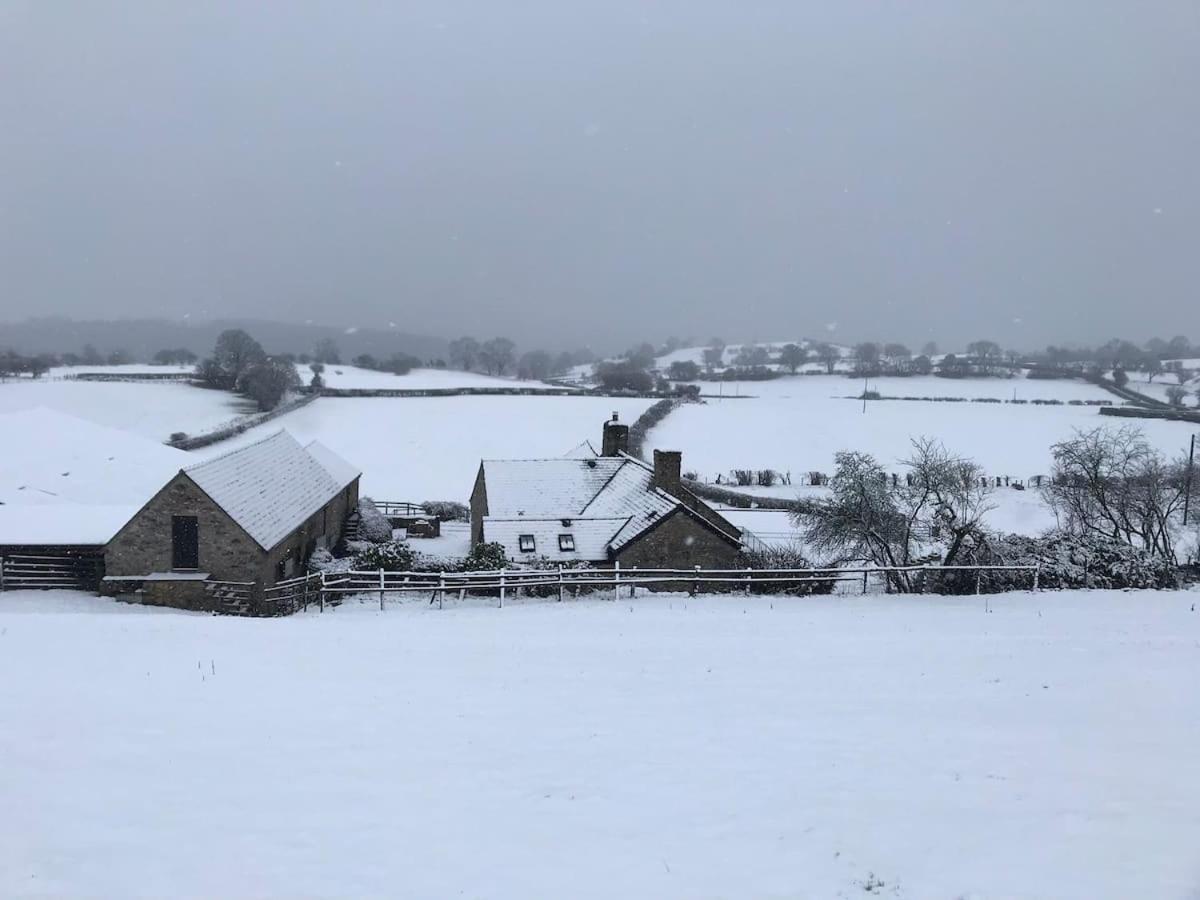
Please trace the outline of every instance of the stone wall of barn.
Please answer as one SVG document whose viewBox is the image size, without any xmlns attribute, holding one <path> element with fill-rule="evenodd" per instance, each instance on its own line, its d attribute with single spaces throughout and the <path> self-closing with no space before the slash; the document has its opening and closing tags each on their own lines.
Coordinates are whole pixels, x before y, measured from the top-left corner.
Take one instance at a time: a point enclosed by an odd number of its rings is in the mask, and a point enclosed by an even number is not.
<svg viewBox="0 0 1200 900">
<path fill-rule="evenodd" d="M 322 509 L 309 518 L 302 527 L 291 533 L 287 538 L 268 553 L 259 576 L 265 586 L 303 574 L 307 559 L 324 538 L 326 547 L 333 549 L 341 540 L 347 516 L 357 506 L 359 497 L 359 480 L 355 479 L 350 485 L 338 494 Z"/>
<path fill-rule="evenodd" d="M 208 573 L 218 581 L 253 581 L 262 568 L 266 554 L 237 524 L 183 473 L 179 473 L 110 541 L 105 550 L 105 570 L 107 576 L 139 576 L 172 570 L 172 515 L 195 516 L 198 521 L 198 571 Z"/>
<path fill-rule="evenodd" d="M 709 569 L 737 568 L 739 549 L 685 513 L 676 512 L 619 552 L 616 557 L 623 569 L 635 566 L 642 568 L 691 568 L 697 566 Z"/>
</svg>

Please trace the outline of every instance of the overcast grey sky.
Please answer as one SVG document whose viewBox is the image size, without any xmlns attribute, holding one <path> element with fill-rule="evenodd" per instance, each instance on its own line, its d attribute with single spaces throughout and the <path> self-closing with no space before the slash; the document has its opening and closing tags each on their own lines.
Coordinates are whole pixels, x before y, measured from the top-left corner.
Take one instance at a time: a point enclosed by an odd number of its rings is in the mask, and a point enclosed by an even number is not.
<svg viewBox="0 0 1200 900">
<path fill-rule="evenodd" d="M 807 335 L 951 342 L 989 336 L 1008 346 L 1182 332 L 1195 338 L 1200 250 L 1200 3 L 1039 0 L 1035 2 L 622 2 L 615 0 L 440 2 L 0 2 L 0 320 L 30 315 L 211 317 L 241 314 L 445 334 L 506 332 L 524 346 L 545 342 L 615 344 L 671 334 L 765 340 Z"/>
</svg>

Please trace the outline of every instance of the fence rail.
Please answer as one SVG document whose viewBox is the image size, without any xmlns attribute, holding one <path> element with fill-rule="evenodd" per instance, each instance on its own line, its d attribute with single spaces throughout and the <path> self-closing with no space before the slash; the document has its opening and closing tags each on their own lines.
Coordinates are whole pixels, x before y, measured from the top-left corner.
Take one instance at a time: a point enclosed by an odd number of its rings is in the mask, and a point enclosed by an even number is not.
<svg viewBox="0 0 1200 900">
<path fill-rule="evenodd" d="M 627 587 L 631 595 L 639 588 L 671 588 L 696 594 L 705 586 L 719 592 L 760 592 L 831 593 L 838 584 L 852 584 L 863 593 L 869 592 L 872 579 L 882 579 L 886 590 L 898 575 L 925 577 L 920 593 L 964 593 L 960 579 L 950 591 L 947 575 L 974 576 L 974 592 L 983 592 L 986 573 L 1028 573 L 1030 589 L 1039 590 L 1040 566 L 1000 565 L 978 566 L 946 566 L 918 565 L 897 567 L 730 569 L 672 568 L 622 568 L 618 565 L 611 568 L 505 569 L 472 572 L 354 571 L 312 574 L 280 582 L 265 590 L 265 602 L 279 615 L 315 604 L 321 607 L 350 595 L 377 595 L 382 610 L 389 595 L 428 594 L 431 602 L 443 603 L 447 594 L 497 596 L 501 607 L 507 598 L 532 593 L 564 599 L 568 592 L 577 597 L 581 592 L 611 591 L 614 599 Z"/>
<path fill-rule="evenodd" d="M 88 589 L 98 584 L 101 560 L 94 556 L 79 555 L 73 556 L 9 554 L 0 557 L 0 591 L 19 590 Z"/>
</svg>

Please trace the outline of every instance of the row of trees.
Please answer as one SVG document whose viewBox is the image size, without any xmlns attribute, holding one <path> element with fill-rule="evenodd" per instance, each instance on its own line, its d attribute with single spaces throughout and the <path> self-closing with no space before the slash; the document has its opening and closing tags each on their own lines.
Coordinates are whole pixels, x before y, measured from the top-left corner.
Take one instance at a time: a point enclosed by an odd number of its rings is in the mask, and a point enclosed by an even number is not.
<svg viewBox="0 0 1200 900">
<path fill-rule="evenodd" d="M 117 365 L 125 365 L 134 361 L 125 350 L 116 350 L 106 354 L 99 353 L 93 345 L 87 344 L 80 353 L 69 352 L 61 354 L 46 353 L 23 355 L 11 349 L 0 351 L 0 378 L 28 375 L 37 379 L 53 368 L 61 367 Z M 193 354 L 192 361 L 196 360 Z"/>
<path fill-rule="evenodd" d="M 880 566 L 901 567 L 926 564 L 969 565 L 984 559 L 996 560 L 997 537 L 984 527 L 985 517 L 992 507 L 990 481 L 976 462 L 950 453 L 939 441 L 925 438 L 914 440 L 905 478 L 892 478 L 870 453 L 838 452 L 829 498 L 805 504 L 792 515 L 808 546 L 831 565 L 864 560 Z M 1200 500 L 1200 482 L 1192 477 L 1190 462 L 1184 455 L 1170 460 L 1151 446 L 1137 427 L 1082 431 L 1052 447 L 1053 469 L 1041 492 L 1056 515 L 1061 533 L 1103 546 L 1114 542 L 1174 566 L 1178 563 L 1176 551 L 1184 526 L 1184 507 Z M 889 572 L 889 586 L 896 591 L 916 591 L 922 572 Z"/>
<path fill-rule="evenodd" d="M 481 341 L 469 336 L 464 336 L 450 342 L 448 349 L 449 360 L 452 367 L 465 371 L 481 371 L 491 375 L 515 374 L 521 378 L 529 380 L 542 380 L 564 374 L 577 365 L 588 364 L 594 361 L 594 355 L 587 350 L 554 354 L 542 349 L 529 350 L 518 356 L 516 344 L 508 338 L 496 337 Z"/>
</svg>

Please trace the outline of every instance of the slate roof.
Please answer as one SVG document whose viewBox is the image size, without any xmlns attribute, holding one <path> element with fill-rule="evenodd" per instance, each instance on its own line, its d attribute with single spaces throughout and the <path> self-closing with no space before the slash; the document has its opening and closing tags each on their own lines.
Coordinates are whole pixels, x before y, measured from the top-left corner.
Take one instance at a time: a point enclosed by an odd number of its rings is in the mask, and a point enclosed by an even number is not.
<svg viewBox="0 0 1200 900">
<path fill-rule="evenodd" d="M 642 461 L 625 454 L 613 457 L 586 457 L 574 459 L 483 460 L 488 514 L 483 521 L 485 540 L 502 542 L 513 559 L 545 556 L 552 559 L 603 560 L 683 505 L 680 499 L 652 485 L 653 467 Z M 558 551 L 557 534 L 577 531 L 584 537 L 577 536 L 575 553 Z M 518 535 L 534 533 L 538 548 L 534 554 L 524 554 L 519 551 Z M 564 518 L 573 520 L 570 527 L 561 526 Z"/>
<path fill-rule="evenodd" d="M 320 445 L 303 448 L 285 429 L 257 442 L 183 469 L 190 478 L 264 549 L 270 550 L 318 511 L 358 476 L 353 467 Z"/>
<path fill-rule="evenodd" d="M 628 521 L 621 518 L 569 518 L 571 525 L 565 526 L 560 518 L 542 519 L 501 519 L 489 517 L 484 520 L 486 540 L 502 543 L 514 559 L 533 560 L 544 557 L 553 561 L 564 562 L 592 561 L 606 559 L 610 537 Z M 520 551 L 519 537 L 523 535 L 533 535 L 535 539 L 535 551 L 525 553 Z M 559 538 L 563 534 L 572 534 L 576 546 L 573 551 L 560 549 Z"/>
</svg>

